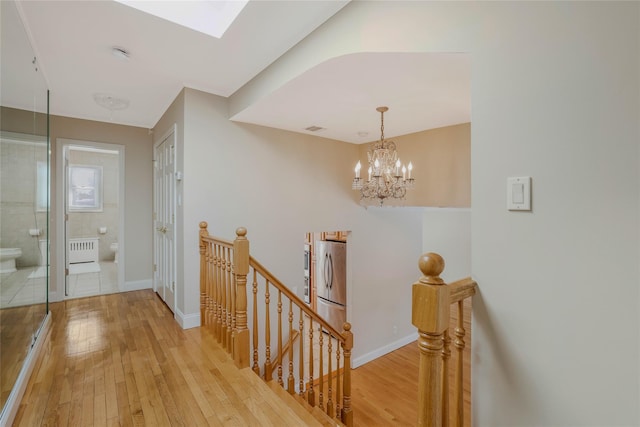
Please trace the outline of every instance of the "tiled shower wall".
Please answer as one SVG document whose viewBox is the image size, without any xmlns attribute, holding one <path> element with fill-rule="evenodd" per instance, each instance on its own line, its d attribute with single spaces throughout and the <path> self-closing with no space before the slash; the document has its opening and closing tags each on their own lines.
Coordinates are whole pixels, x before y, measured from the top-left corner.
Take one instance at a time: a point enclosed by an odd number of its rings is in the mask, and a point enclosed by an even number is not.
<svg viewBox="0 0 640 427">
<path fill-rule="evenodd" d="M 15 260 L 18 268 L 40 265 L 40 259 L 39 240 L 46 239 L 46 211 L 38 211 L 36 201 L 37 175 L 37 162 L 47 162 L 47 144 L 2 140 L 0 150 L 0 248 L 20 248 L 23 255 Z M 29 235 L 29 229 L 41 229 L 40 236 L 33 237 Z"/>
</svg>

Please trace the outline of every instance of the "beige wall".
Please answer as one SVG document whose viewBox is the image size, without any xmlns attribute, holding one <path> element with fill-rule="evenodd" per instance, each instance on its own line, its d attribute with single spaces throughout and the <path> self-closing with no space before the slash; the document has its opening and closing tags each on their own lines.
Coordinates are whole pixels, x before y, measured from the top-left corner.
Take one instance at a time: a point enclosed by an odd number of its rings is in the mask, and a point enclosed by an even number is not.
<svg viewBox="0 0 640 427">
<path fill-rule="evenodd" d="M 470 122 L 386 139 L 395 141 L 400 160 L 406 165 L 410 160 L 414 167 L 412 176 L 415 180 L 415 188 L 407 192 L 406 199 L 398 204 L 405 206 L 450 207 L 470 207 L 471 197 L 471 169 Z M 372 143 L 360 145 L 360 161 L 363 166 L 361 176 L 366 179 L 368 166 L 367 153 Z"/>
<path fill-rule="evenodd" d="M 125 282 L 146 282 L 151 283 L 152 265 L 151 233 L 152 197 L 152 139 L 147 129 L 102 122 L 91 121 L 58 116 L 51 116 L 50 126 L 52 153 L 57 151 L 57 138 L 115 144 L 125 146 L 125 242 Z M 63 200 L 56 188 L 52 188 L 51 200 L 52 200 L 50 223 L 51 237 L 51 281 L 50 292 L 54 293 L 58 291 L 57 276 L 57 256 L 53 248 L 57 247 L 58 238 L 55 228 L 57 217 L 57 204 Z M 52 183 L 56 182 L 57 167 L 55 156 L 52 156 Z"/>
</svg>

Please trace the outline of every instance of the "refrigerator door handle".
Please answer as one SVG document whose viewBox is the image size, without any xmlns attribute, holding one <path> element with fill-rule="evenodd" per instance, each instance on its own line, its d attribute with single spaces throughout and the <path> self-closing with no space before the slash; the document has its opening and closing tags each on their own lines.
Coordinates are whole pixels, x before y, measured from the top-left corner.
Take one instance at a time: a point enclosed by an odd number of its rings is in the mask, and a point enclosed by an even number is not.
<svg viewBox="0 0 640 427">
<path fill-rule="evenodd" d="M 323 262 L 323 278 L 325 286 L 326 287 L 328 287 L 328 282 L 327 278 L 328 274 L 328 253 L 325 253 L 325 256 Z"/>
<path fill-rule="evenodd" d="M 332 256 L 333 255 L 329 254 L 329 289 L 332 289 L 333 281 L 333 263 Z"/>
</svg>

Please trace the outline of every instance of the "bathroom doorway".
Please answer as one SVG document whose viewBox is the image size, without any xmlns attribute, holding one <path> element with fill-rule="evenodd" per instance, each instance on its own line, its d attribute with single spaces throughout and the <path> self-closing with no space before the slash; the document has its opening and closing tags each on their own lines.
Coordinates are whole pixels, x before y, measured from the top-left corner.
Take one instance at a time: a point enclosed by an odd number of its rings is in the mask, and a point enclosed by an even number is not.
<svg viewBox="0 0 640 427">
<path fill-rule="evenodd" d="M 58 253 L 64 255 L 59 263 L 64 267 L 57 270 L 61 272 L 63 287 L 57 290 L 59 299 L 67 299 L 115 293 L 123 290 L 124 280 L 123 238 L 124 210 L 124 146 L 84 141 L 63 140 L 58 139 L 61 160 L 59 168 L 63 202 L 61 208 L 63 244 Z"/>
</svg>

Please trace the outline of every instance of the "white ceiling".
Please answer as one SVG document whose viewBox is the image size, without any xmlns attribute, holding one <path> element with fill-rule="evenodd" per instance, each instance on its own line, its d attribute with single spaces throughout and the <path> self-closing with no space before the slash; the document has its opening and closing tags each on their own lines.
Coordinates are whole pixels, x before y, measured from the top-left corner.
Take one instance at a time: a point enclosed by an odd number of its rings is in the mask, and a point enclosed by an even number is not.
<svg viewBox="0 0 640 427">
<path fill-rule="evenodd" d="M 250 1 L 220 40 L 147 14 L 114 1 L 49 1 L 19 1 L 19 8 L 29 30 L 40 65 L 51 87 L 51 114 L 152 128 L 184 86 L 226 97 L 230 96 L 288 50 L 346 5 L 348 1 Z M 305 128 L 314 125 L 326 128 L 315 135 L 356 143 L 367 142 L 380 138 L 378 105 L 388 105 L 390 109 L 385 115 L 385 135 L 390 137 L 438 127 L 470 121 L 470 61 L 468 55 L 460 54 L 363 53 L 334 58 L 292 80 L 273 93 L 234 116 L 233 120 L 306 133 Z M 113 112 L 97 105 L 92 98 L 94 93 L 105 93 L 130 100 L 128 109 Z M 113 46 L 123 47 L 131 53 L 128 61 L 119 60 L 110 53 Z M 358 132 L 366 132 L 368 136 L 358 136 Z"/>
</svg>

